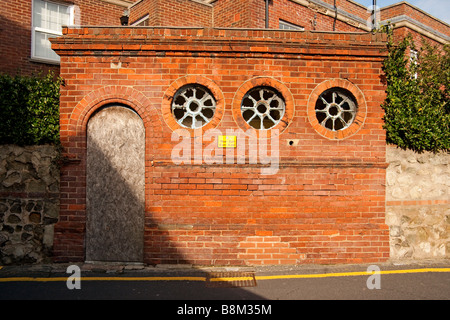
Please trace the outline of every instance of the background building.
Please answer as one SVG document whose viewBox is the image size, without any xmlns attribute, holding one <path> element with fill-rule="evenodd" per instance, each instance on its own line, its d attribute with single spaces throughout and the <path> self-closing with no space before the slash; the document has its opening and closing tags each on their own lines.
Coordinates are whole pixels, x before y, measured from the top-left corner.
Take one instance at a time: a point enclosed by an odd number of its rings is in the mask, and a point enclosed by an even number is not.
<svg viewBox="0 0 450 320">
<path fill-rule="evenodd" d="M 62 25 L 120 25 L 120 18 L 128 7 L 134 1 L 126 0 L 98 0 L 94 1 L 86 0 L 64 1 L 29 0 L 5 0 L 0 3 L 1 16 L 0 27 L 0 57 L 2 61 L 0 72 L 12 74 L 36 74 L 42 71 L 52 70 L 59 73 L 59 58 L 51 49 L 48 39 L 62 35 Z"/>
<path fill-rule="evenodd" d="M 28 74 L 49 70 L 59 71 L 59 57 L 51 50 L 48 38 L 60 36 L 64 25 L 116 26 L 121 25 L 121 16 L 129 16 L 128 24 L 139 26 L 212 27 L 257 28 L 351 32 L 370 32 L 373 14 L 370 9 L 352 0 L 244 0 L 240 1 L 232 0 L 76 0 L 69 1 L 63 0 L 5 0 L 0 3 L 1 14 L 0 29 L 0 56 L 3 62 L 0 68 L 0 72 L 12 74 Z M 395 35 L 402 37 L 411 32 L 418 42 L 422 36 L 433 43 L 444 44 L 450 40 L 450 26 L 420 9 L 403 1 L 396 4 L 382 8 L 376 17 L 379 24 L 390 22 L 396 25 Z"/>
</svg>

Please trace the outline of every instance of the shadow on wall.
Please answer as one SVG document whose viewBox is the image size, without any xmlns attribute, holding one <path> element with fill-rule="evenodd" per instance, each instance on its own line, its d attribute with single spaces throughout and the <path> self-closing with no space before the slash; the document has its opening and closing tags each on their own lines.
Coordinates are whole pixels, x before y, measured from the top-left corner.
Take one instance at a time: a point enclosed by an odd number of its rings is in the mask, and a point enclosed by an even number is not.
<svg viewBox="0 0 450 320">
<path fill-rule="evenodd" d="M 110 106 L 100 110 L 89 120 L 87 140 L 87 169 L 86 238 L 86 261 L 106 261 L 143 262 L 144 213 L 145 209 L 145 132 L 142 120 L 135 112 L 128 108 L 116 106 Z"/>
<path fill-rule="evenodd" d="M 190 263 L 179 251 L 176 243 L 171 240 L 168 231 L 160 228 L 161 221 L 155 221 L 150 212 L 146 212 L 145 201 L 145 130 L 142 119 L 130 108 L 120 105 L 107 105 L 96 112 L 88 122 L 87 139 L 86 206 L 86 261 L 151 262 L 155 264 L 165 263 L 184 264 Z M 150 192 L 147 196 L 150 202 L 157 200 Z"/>
<path fill-rule="evenodd" d="M 161 261 L 169 261 L 180 264 L 188 263 L 178 251 L 176 246 L 162 230 L 155 235 L 144 236 L 145 227 L 154 230 L 158 224 L 150 215 L 145 213 L 145 130 L 142 119 L 132 110 L 123 106 L 111 105 L 102 108 L 89 120 L 87 134 L 87 187 L 86 234 L 86 261 L 96 262 L 100 265 L 105 262 L 140 263 L 145 262 L 144 243 L 148 252 L 156 253 Z M 196 275 L 205 278 L 204 284 L 199 284 L 202 288 L 206 287 L 206 291 L 200 289 L 198 295 L 203 299 L 214 299 L 215 294 L 222 296 L 224 290 L 228 291 L 227 296 L 233 299 L 261 299 L 263 298 L 239 287 L 248 286 L 255 286 L 256 282 L 252 273 L 227 272 L 218 274 L 206 272 L 196 271 Z M 231 277 L 231 281 L 213 281 L 222 277 Z M 220 291 L 212 290 L 220 287 Z M 196 298 L 192 296 L 183 298 Z"/>
</svg>

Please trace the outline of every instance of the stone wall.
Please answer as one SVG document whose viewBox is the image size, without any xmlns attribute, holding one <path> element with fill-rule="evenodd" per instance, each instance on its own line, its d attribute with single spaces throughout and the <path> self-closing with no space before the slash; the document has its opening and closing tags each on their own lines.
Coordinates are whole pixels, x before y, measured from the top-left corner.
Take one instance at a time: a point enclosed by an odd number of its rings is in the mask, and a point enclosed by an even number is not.
<svg viewBox="0 0 450 320">
<path fill-rule="evenodd" d="M 49 145 L 22 147 L 10 145 L 1 145 L 0 150 L 0 264 L 27 263 L 45 262 L 49 258 L 53 242 L 53 228 L 58 219 L 59 213 L 59 169 L 57 165 L 59 154 L 55 147 Z"/>
<path fill-rule="evenodd" d="M 411 151 L 406 151 L 392 147 L 387 147 L 387 161 L 389 165 L 387 172 L 386 206 L 386 222 L 390 228 L 391 258 L 400 260 L 411 259 L 419 260 L 424 259 L 450 258 L 450 155 L 426 153 L 418 154 Z"/>
</svg>

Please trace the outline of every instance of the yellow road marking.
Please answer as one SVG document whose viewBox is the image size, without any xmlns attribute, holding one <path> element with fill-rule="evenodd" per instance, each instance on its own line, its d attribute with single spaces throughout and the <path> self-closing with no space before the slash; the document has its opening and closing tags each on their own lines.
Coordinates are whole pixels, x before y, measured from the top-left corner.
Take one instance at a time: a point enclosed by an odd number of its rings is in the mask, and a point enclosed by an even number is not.
<svg viewBox="0 0 450 320">
<path fill-rule="evenodd" d="M 67 281 L 68 277 L 63 277 L 43 278 L 23 277 L 12 277 L 8 278 L 0 278 L 0 282 L 52 282 L 63 281 Z M 76 279 L 74 278 L 73 278 L 74 280 Z"/>
<path fill-rule="evenodd" d="M 351 272 L 337 273 L 315 274 L 286 275 L 264 276 L 255 276 L 256 280 L 267 280 L 284 279 L 319 278 L 335 277 L 356 276 L 366 276 L 374 274 L 397 274 L 418 273 L 441 272 L 450 272 L 450 268 L 425 268 L 423 269 L 416 269 L 394 270 L 388 270 L 377 272 L 365 272 L 367 271 L 359 272 Z"/>
<path fill-rule="evenodd" d="M 359 276 L 368 276 L 374 274 L 401 274 L 424 273 L 450 272 L 450 268 L 424 268 L 420 269 L 388 270 L 377 272 L 368 272 L 364 271 L 360 272 L 350 272 L 336 273 L 314 274 L 281 275 L 265 276 L 255 276 L 255 280 L 266 280 L 289 279 L 321 278 L 334 277 Z M 207 277 L 82 277 L 80 278 L 70 278 L 71 280 L 92 281 L 194 281 L 207 282 Z M 0 282 L 48 282 L 67 281 L 70 276 L 66 277 L 51 277 L 47 278 L 39 277 L 18 277 L 0 278 Z M 208 281 L 244 281 L 253 280 L 253 277 L 225 277 L 221 278 L 212 278 Z"/>
<path fill-rule="evenodd" d="M 206 277 L 82 277 L 81 280 L 86 281 L 100 281 L 104 280 L 109 281 L 206 281 Z"/>
<path fill-rule="evenodd" d="M 70 280 L 93 281 L 206 281 L 206 277 L 83 277 L 79 278 L 75 277 L 71 277 Z M 66 277 L 42 278 L 24 277 L 20 277 L 0 278 L 0 282 L 49 282 L 66 281 L 70 276 Z"/>
</svg>

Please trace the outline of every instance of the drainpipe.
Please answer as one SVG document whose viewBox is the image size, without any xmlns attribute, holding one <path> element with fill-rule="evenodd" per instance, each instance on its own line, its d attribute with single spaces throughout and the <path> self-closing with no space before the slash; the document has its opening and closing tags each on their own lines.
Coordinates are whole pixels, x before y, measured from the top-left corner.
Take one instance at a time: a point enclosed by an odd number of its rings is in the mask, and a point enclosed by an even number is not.
<svg viewBox="0 0 450 320">
<path fill-rule="evenodd" d="M 269 0 L 265 0 L 265 28 L 268 29 L 269 29 Z"/>
<path fill-rule="evenodd" d="M 336 0 L 334 0 L 334 4 L 335 16 L 333 22 L 333 31 L 336 31 L 336 27 L 337 13 L 337 7 Z"/>
<path fill-rule="evenodd" d="M 377 4 L 376 0 L 373 0 L 373 4 L 372 8 L 373 14 L 373 31 L 375 31 L 377 27 L 377 23 L 376 10 L 376 2 Z"/>
</svg>

